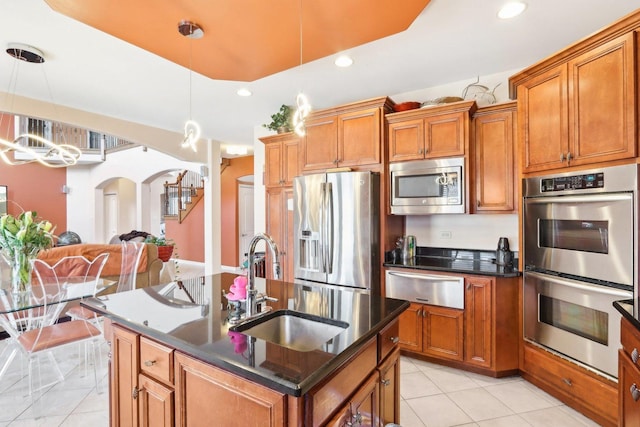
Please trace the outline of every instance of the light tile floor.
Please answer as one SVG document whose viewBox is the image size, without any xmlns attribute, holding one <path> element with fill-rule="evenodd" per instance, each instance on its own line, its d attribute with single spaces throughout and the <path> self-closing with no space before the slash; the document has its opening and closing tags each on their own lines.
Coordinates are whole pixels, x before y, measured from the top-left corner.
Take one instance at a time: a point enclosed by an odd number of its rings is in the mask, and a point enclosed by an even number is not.
<svg viewBox="0 0 640 427">
<path fill-rule="evenodd" d="M 596 426 L 599 425 L 518 376 L 497 379 L 402 356 L 400 365 L 401 421 L 402 427 L 447 427 L 451 426 L 472 427 L 518 427 L 522 426 L 547 427 L 573 427 Z"/>
<path fill-rule="evenodd" d="M 526 426 L 581 427 L 598 425 L 519 377 L 496 379 L 413 359 L 401 357 L 401 427 L 447 427 L 451 426 L 472 427 L 517 427 Z M 26 367 L 21 373 L 21 361 L 14 361 L 9 372 L 0 383 L 0 426 L 64 426 L 108 426 L 108 400 L 106 359 L 108 348 L 105 343 L 102 347 L 103 363 L 99 370 L 101 394 L 96 393 L 92 365 L 86 369 L 80 346 L 74 346 L 56 352 L 56 357 L 66 377 L 65 381 L 40 392 L 32 399 L 27 396 Z M 0 349 L 4 348 L 5 342 L 0 342 Z"/>
</svg>

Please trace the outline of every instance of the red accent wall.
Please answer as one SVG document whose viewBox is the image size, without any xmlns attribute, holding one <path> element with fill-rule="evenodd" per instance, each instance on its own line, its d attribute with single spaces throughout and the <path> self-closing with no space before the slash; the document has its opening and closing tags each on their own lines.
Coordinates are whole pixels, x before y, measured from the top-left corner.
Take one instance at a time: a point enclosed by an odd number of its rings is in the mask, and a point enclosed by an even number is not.
<svg viewBox="0 0 640 427">
<path fill-rule="evenodd" d="M 66 184 L 66 168 L 49 168 L 36 163 L 12 166 L 0 161 L 0 185 L 7 185 L 8 195 L 8 213 L 15 215 L 28 210 L 37 212 L 39 218 L 48 220 L 56 227 L 53 234 L 59 234 L 67 230 L 66 194 L 62 193 L 62 186 Z M 13 116 L 4 115 L 0 121 L 0 137 L 4 139 L 13 140 Z"/>
<path fill-rule="evenodd" d="M 184 221 L 180 224 L 178 220 L 166 220 L 165 225 L 165 234 L 168 239 L 172 239 L 176 245 L 172 256 L 176 258 L 176 251 L 179 259 L 204 262 L 204 208 L 206 200 L 202 199 L 194 207 L 187 216 Z"/>
<path fill-rule="evenodd" d="M 237 178 L 248 175 L 253 175 L 254 167 L 254 156 L 247 156 L 230 159 L 230 163 L 221 174 L 221 239 L 222 243 L 221 264 L 227 266 L 239 266 L 238 255 L 238 183 Z"/>
</svg>

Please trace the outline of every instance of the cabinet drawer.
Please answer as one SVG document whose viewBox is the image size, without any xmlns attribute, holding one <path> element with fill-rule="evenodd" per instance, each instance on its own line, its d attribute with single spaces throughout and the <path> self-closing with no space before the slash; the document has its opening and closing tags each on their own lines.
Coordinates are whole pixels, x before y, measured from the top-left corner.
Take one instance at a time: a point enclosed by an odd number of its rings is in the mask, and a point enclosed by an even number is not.
<svg viewBox="0 0 640 427">
<path fill-rule="evenodd" d="M 622 317 L 621 322 L 621 343 L 624 351 L 631 360 L 636 366 L 640 367 L 640 333 L 629 321 Z"/>
<path fill-rule="evenodd" d="M 164 346 L 142 336 L 140 342 L 140 368 L 143 373 L 169 384 L 173 384 L 174 378 L 173 349 Z"/>
<path fill-rule="evenodd" d="M 385 327 L 378 335 L 378 362 L 384 360 L 387 356 L 392 351 L 396 348 L 399 342 L 399 320 L 395 320 Z"/>
<path fill-rule="evenodd" d="M 524 371 L 553 387 L 552 388 L 566 397 L 560 400 L 567 400 L 573 402 L 578 406 L 594 415 L 598 415 L 616 425 L 618 416 L 618 397 L 617 384 L 604 378 L 600 380 L 590 376 L 588 372 L 541 349 L 534 348 L 524 344 Z"/>
</svg>

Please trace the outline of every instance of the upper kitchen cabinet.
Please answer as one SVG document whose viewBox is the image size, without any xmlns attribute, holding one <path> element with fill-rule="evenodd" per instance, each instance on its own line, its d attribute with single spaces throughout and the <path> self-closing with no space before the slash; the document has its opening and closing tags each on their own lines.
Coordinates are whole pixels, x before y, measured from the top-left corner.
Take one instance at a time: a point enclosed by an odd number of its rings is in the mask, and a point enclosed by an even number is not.
<svg viewBox="0 0 640 427">
<path fill-rule="evenodd" d="M 306 134 L 303 140 L 303 156 L 302 167 L 304 171 L 314 171 L 340 167 L 357 167 L 367 165 L 376 165 L 382 162 L 381 154 L 383 117 L 384 113 L 391 111 L 391 102 L 388 98 L 383 97 L 314 112 L 310 114 L 305 123 Z"/>
<path fill-rule="evenodd" d="M 265 145 L 265 157 L 264 184 L 266 188 L 285 187 L 292 186 L 292 182 L 294 177 L 300 174 L 301 165 L 300 146 L 300 138 L 293 133 L 285 133 L 261 138 L 260 139 Z"/>
<path fill-rule="evenodd" d="M 516 186 L 517 174 L 515 156 L 515 144 L 517 115 L 515 102 L 507 103 L 480 108 L 476 112 L 472 121 L 473 137 L 472 150 L 474 154 L 472 159 L 474 167 L 472 188 L 475 188 L 475 202 L 470 205 L 471 211 L 477 213 L 512 213 L 517 211 L 517 201 Z"/>
<path fill-rule="evenodd" d="M 636 32 L 632 29 L 639 24 L 637 16 L 634 21 L 628 18 L 511 77 L 510 82 L 511 96 L 517 95 L 520 145 L 522 149 L 522 168 L 524 173 L 631 158 L 637 156 L 636 79 Z"/>
<path fill-rule="evenodd" d="M 389 160 L 391 162 L 458 156 L 465 155 L 468 146 L 470 117 L 476 109 L 475 101 L 462 101 L 454 103 L 406 111 L 387 115 Z"/>
</svg>

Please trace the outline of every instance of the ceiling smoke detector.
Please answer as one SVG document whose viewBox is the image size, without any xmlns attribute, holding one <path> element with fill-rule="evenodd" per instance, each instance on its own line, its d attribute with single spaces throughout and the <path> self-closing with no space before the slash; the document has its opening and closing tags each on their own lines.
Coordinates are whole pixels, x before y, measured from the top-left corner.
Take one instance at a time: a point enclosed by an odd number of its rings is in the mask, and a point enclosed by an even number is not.
<svg viewBox="0 0 640 427">
<path fill-rule="evenodd" d="M 182 20 L 178 25 L 178 30 L 180 34 L 186 37 L 193 39 L 198 39 L 203 37 L 204 33 L 203 29 L 196 23 L 186 20 Z"/>
<path fill-rule="evenodd" d="M 10 43 L 6 49 L 6 53 L 15 58 L 26 62 L 33 63 L 43 63 L 45 62 L 43 53 L 38 49 L 34 47 L 24 44 L 16 43 Z"/>
</svg>

